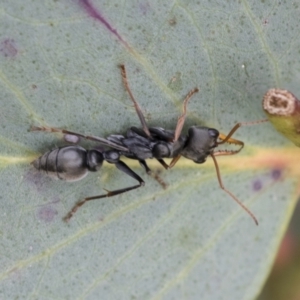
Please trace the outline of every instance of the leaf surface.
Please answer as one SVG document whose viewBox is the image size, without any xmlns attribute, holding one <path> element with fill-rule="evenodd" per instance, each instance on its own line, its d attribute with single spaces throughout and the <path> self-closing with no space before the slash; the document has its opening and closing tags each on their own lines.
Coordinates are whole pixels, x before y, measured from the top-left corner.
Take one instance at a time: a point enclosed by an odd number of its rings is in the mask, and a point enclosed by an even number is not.
<svg viewBox="0 0 300 300">
<path fill-rule="evenodd" d="M 118 65 L 125 64 L 131 90 L 141 106 L 149 125 L 174 129 L 182 108 L 182 101 L 189 91 L 197 86 L 201 91 L 190 100 L 185 130 L 195 124 L 213 127 L 226 135 L 237 122 L 264 119 L 261 103 L 264 94 L 270 87 L 281 87 L 299 94 L 300 65 L 299 60 L 299 5 L 295 2 L 267 2 L 181 1 L 171 2 L 151 1 L 23 1 L 3 2 L 0 7 L 0 90 L 1 96 L 0 125 L 1 249 L 0 298 L 53 299 L 163 299 L 204 299 L 254 299 L 259 292 L 269 271 L 281 238 L 288 223 L 298 195 L 299 151 L 281 136 L 268 123 L 240 128 L 234 137 L 245 142 L 245 149 L 238 155 L 218 158 L 224 185 L 242 201 L 258 218 L 259 226 L 219 187 L 211 158 L 201 166 L 181 159 L 174 169 L 167 172 L 154 162 L 148 163 L 169 185 L 165 191 L 134 162 L 125 160 L 146 182 L 146 187 L 112 198 L 94 201 L 82 206 L 67 225 L 62 219 L 79 199 L 103 193 L 103 187 L 111 190 L 136 184 L 132 180 L 107 163 L 101 170 L 76 183 L 67 183 L 50 179 L 34 170 L 30 162 L 48 150 L 65 144 L 62 135 L 27 131 L 33 125 L 58 127 L 103 137 L 113 133 L 124 134 L 129 126 L 139 126 L 139 121 L 128 95 L 124 89 Z M 93 143 L 81 142 L 85 147 L 96 147 Z"/>
</svg>

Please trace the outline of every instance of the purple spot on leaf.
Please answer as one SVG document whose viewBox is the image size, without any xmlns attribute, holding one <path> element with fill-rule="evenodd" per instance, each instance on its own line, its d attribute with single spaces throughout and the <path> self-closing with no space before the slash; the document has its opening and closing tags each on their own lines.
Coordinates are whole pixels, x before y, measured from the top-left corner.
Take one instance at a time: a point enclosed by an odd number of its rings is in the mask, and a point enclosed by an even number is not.
<svg viewBox="0 0 300 300">
<path fill-rule="evenodd" d="M 253 185 L 253 190 L 256 191 L 258 191 L 262 189 L 262 184 L 261 180 L 257 179 L 259 180 L 256 180 L 254 181 L 252 187 Z"/>
<path fill-rule="evenodd" d="M 90 16 L 100 22 L 113 34 L 128 48 L 130 48 L 128 45 L 119 34 L 116 29 L 114 29 L 111 25 L 104 17 L 100 11 L 95 8 L 92 4 L 90 0 L 79 0 L 79 2 L 81 5 L 89 15 Z"/>
<path fill-rule="evenodd" d="M 16 44 L 14 40 L 12 39 L 4 39 L 4 40 L 0 42 L 0 51 L 3 55 L 3 56 L 8 58 L 12 58 L 16 57 L 16 56 L 18 52 Z"/>
<path fill-rule="evenodd" d="M 35 188 L 36 188 L 37 191 L 40 192 L 47 186 L 47 183 L 51 182 L 51 178 L 50 178 L 47 176 L 42 176 L 41 172 L 38 171 L 34 169 L 30 169 L 25 175 L 24 179 L 26 182 L 27 183 Z"/>
<path fill-rule="evenodd" d="M 58 213 L 56 209 L 49 205 L 45 205 L 45 206 L 40 207 L 37 214 L 38 218 L 43 221 L 47 223 L 52 222 L 54 218 L 57 214 Z"/>
<path fill-rule="evenodd" d="M 273 171 L 272 169 L 271 176 L 273 180 L 278 180 L 280 179 L 282 175 L 282 171 L 279 169 L 274 169 Z"/>
</svg>

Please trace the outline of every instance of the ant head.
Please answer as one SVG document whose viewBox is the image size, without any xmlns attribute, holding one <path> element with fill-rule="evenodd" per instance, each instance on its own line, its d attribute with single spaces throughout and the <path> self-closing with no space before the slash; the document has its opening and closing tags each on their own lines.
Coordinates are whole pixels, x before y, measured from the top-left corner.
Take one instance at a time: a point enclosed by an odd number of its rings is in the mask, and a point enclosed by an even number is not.
<svg viewBox="0 0 300 300">
<path fill-rule="evenodd" d="M 213 149 L 218 146 L 217 140 L 219 136 L 219 132 L 216 129 L 199 126 L 193 126 L 189 128 L 187 140 L 184 148 L 182 152 L 182 155 L 187 158 L 192 160 L 196 163 L 204 163 L 208 155 L 210 155 Z"/>
</svg>

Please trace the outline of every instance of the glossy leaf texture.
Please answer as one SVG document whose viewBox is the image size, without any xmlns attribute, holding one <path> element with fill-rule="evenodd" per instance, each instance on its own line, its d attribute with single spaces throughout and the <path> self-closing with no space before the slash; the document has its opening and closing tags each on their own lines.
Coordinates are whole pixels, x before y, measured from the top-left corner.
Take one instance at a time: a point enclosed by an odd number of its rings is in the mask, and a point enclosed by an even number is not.
<svg viewBox="0 0 300 300">
<path fill-rule="evenodd" d="M 181 159 L 173 170 L 165 171 L 155 162 L 149 162 L 150 167 L 159 174 L 169 186 L 165 191 L 134 162 L 125 160 L 146 182 L 146 187 L 112 198 L 95 201 L 82 206 L 67 225 L 62 219 L 77 201 L 87 196 L 101 194 L 104 188 L 111 190 L 136 183 L 107 163 L 101 170 L 76 183 L 67 183 L 53 180 L 36 172 L 29 163 L 47 150 L 66 144 L 61 135 L 28 131 L 31 126 L 53 126 L 104 137 L 112 133 L 124 134 L 129 126 L 139 126 L 139 121 L 129 97 L 122 84 L 119 65 L 125 63 L 131 89 L 142 108 L 149 125 L 173 129 L 182 110 L 182 101 L 189 91 L 196 87 L 200 90 L 190 101 L 185 129 L 194 124 L 209 126 L 227 134 L 235 123 L 263 119 L 262 98 L 267 90 L 275 87 L 289 90 L 299 95 L 300 64 L 299 59 L 299 6 L 297 2 L 243 1 L 89 1 L 45 1 L 18 0 L 1 2 L 0 7 L 0 170 L 1 200 L 0 237 L 1 267 L 0 299 L 200 299 L 254 299 L 263 285 L 299 194 L 299 149 L 288 142 L 268 123 L 240 128 L 233 137 L 245 141 L 245 147 L 239 155 L 217 157 L 225 186 L 245 204 L 259 220 L 259 226 L 219 187 L 212 159 L 200 166 Z M 80 142 L 86 147 L 100 147 L 95 143 Z"/>
</svg>

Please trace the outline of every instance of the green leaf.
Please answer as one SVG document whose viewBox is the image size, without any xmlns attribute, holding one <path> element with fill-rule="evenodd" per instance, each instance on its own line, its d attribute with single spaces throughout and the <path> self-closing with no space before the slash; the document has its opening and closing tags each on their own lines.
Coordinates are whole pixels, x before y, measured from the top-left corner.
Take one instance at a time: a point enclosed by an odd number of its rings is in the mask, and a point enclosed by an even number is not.
<svg viewBox="0 0 300 300">
<path fill-rule="evenodd" d="M 149 125 L 173 129 L 181 112 L 183 99 L 191 89 L 198 87 L 201 91 L 190 100 L 185 130 L 193 124 L 212 126 L 226 135 L 235 123 L 263 119 L 262 97 L 269 88 L 280 87 L 299 94 L 300 65 L 299 60 L 299 6 L 297 2 L 239 1 L 164 2 L 158 1 L 36 1 L 6 1 L 0 5 L 0 78 L 1 124 L 0 128 L 1 240 L 0 299 L 200 299 L 253 299 L 258 295 L 271 267 L 278 245 L 288 223 L 298 196 L 299 150 L 294 148 L 267 123 L 239 129 L 234 137 L 245 142 L 245 149 L 239 155 L 218 157 L 224 185 L 248 207 L 259 220 L 259 226 L 219 187 L 212 160 L 200 166 L 181 159 L 174 169 L 167 172 L 154 162 L 148 163 L 169 185 L 165 191 L 134 162 L 125 160 L 146 182 L 146 186 L 126 194 L 85 204 L 66 225 L 62 220 L 78 200 L 102 193 L 104 188 L 111 190 L 136 184 L 133 180 L 106 163 L 100 171 L 74 183 L 55 181 L 37 172 L 29 163 L 48 150 L 65 144 L 62 135 L 28 131 L 32 125 L 66 128 L 73 131 L 105 137 L 110 134 L 124 134 L 129 126 L 139 126 L 139 121 L 128 95 L 124 89 L 118 64 L 126 64 L 130 88 L 141 106 Z M 96 147 L 91 143 L 81 142 L 87 147 Z"/>
<path fill-rule="evenodd" d="M 271 123 L 276 129 L 277 131 L 281 133 L 298 147 L 300 146 L 300 101 L 293 94 L 286 90 L 276 89 L 271 89 L 265 94 L 263 102 L 263 107 L 268 118 Z"/>
</svg>

